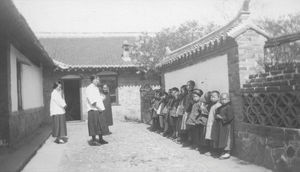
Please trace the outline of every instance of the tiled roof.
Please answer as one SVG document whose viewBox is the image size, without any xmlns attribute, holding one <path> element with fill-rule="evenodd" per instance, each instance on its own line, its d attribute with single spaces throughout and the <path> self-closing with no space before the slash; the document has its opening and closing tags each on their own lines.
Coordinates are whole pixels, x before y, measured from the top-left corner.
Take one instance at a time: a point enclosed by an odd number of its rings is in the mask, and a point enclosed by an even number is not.
<svg viewBox="0 0 300 172">
<path fill-rule="evenodd" d="M 123 51 L 122 46 L 124 41 L 126 40 L 131 43 L 135 41 L 135 37 L 131 36 L 96 36 L 92 37 L 82 36 L 69 36 L 65 37 L 61 36 L 60 37 L 56 37 L 40 38 L 40 40 L 51 57 L 53 58 L 56 65 L 63 69 L 78 68 L 121 68 L 132 67 L 137 66 L 132 62 L 123 60 L 122 57 Z"/>
<path fill-rule="evenodd" d="M 1 36 L 7 36 L 10 40 L 12 44 L 28 58 L 32 61 L 38 63 L 40 62 L 47 66 L 54 66 L 53 62 L 36 36 L 27 23 L 27 22 L 20 12 L 18 10 L 12 1 L 13 0 L 0 0 L 0 21 L 1 23 L 0 28 Z"/>
<path fill-rule="evenodd" d="M 214 46 L 214 45 L 219 43 L 229 38 L 235 38 L 246 31 L 250 29 L 251 29 L 268 38 L 269 38 L 268 34 L 263 30 L 250 21 L 252 20 L 248 18 L 250 13 L 248 10 L 244 10 L 242 9 L 234 19 L 226 25 L 215 31 L 197 40 L 175 50 L 171 52 L 164 58 L 158 63 L 157 67 L 162 67 L 166 65 L 169 65 L 187 55 L 188 56 L 205 48 L 206 47 Z"/>
</svg>

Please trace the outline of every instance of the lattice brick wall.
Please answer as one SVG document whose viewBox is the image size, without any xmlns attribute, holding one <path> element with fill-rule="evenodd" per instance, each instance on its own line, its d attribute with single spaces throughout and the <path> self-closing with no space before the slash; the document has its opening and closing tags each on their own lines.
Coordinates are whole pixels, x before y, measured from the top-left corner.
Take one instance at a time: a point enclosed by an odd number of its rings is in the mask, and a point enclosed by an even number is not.
<svg viewBox="0 0 300 172">
<path fill-rule="evenodd" d="M 300 128 L 300 92 L 275 92 L 271 93 L 265 92 L 266 93 L 260 92 L 262 93 L 247 93 L 243 94 L 244 104 L 244 122 L 263 125 L 283 127 L 294 128 Z"/>
<path fill-rule="evenodd" d="M 252 75 L 249 76 L 249 79 L 246 84 L 244 84 L 241 90 L 244 103 L 243 110 L 244 122 L 261 125 L 267 126 L 271 126 L 293 128 L 300 128 L 300 67 L 299 63 L 294 63 L 294 64 L 286 66 L 283 65 L 277 68 L 271 69 L 264 73 Z"/>
</svg>

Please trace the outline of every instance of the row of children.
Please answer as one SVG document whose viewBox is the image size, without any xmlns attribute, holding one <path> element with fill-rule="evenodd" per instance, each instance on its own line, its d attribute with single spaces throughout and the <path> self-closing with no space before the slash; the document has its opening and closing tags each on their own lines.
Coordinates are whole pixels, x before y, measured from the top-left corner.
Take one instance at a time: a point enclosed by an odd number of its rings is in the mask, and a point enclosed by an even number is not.
<svg viewBox="0 0 300 172">
<path fill-rule="evenodd" d="M 152 123 L 150 129 L 152 131 L 160 133 L 164 136 L 174 139 L 175 141 L 183 144 L 183 146 L 189 146 L 200 151 L 201 153 L 222 159 L 226 159 L 230 157 L 230 150 L 232 149 L 233 133 L 233 122 L 234 116 L 232 110 L 228 93 L 223 93 L 221 94 L 217 91 L 209 91 L 203 95 L 203 90 L 195 88 L 195 82 L 191 80 L 185 85 L 181 86 L 180 90 L 176 87 L 169 89 L 167 93 L 162 90 L 155 90 L 154 98 L 151 101 L 151 105 Z"/>
</svg>

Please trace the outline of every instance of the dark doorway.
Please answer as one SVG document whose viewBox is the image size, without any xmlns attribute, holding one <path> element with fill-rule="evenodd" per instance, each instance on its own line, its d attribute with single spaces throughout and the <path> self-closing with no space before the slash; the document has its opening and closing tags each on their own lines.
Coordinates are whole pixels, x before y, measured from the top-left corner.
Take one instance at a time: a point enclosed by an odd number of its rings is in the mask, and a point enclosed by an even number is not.
<svg viewBox="0 0 300 172">
<path fill-rule="evenodd" d="M 67 106 L 66 111 L 66 117 L 67 121 L 77 120 L 81 120 L 81 116 L 80 101 L 80 80 L 76 79 L 66 79 L 64 80 L 63 81 L 64 93 Z"/>
</svg>

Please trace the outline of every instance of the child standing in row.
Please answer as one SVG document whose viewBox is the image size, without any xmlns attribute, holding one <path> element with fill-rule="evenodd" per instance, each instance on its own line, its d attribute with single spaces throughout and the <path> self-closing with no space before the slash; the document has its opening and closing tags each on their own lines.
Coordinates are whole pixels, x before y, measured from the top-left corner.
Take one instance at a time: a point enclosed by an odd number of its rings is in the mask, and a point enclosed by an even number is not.
<svg viewBox="0 0 300 172">
<path fill-rule="evenodd" d="M 218 133 L 216 134 L 214 139 L 216 143 L 216 148 L 219 149 L 221 154 L 220 159 L 228 159 L 230 156 L 230 152 L 232 147 L 233 139 L 233 122 L 234 118 L 233 111 L 231 107 L 231 105 L 228 93 L 222 93 L 220 97 L 220 102 L 222 105 L 216 111 L 216 117 L 215 115 L 216 121 L 217 131 Z"/>
<path fill-rule="evenodd" d="M 184 113 L 184 105 L 186 101 L 187 93 L 188 93 L 186 85 L 182 85 L 184 86 L 181 86 L 180 91 L 179 100 L 179 104 L 177 108 L 176 115 L 177 113 L 178 118 L 176 126 L 177 137 L 177 141 L 180 142 L 182 141 L 182 121 Z"/>
<path fill-rule="evenodd" d="M 188 118 L 191 112 L 194 101 L 193 103 L 193 97 L 192 93 L 195 87 L 195 82 L 193 80 L 191 80 L 186 83 L 187 88 L 188 92 L 186 96 L 186 100 L 184 104 L 184 113 L 182 121 L 182 125 L 181 127 L 183 131 L 182 134 L 183 142 L 185 143 L 182 145 L 186 146 L 189 146 L 191 143 L 191 137 L 186 130 L 186 121 Z"/>
<path fill-rule="evenodd" d="M 202 112 L 201 111 L 201 97 L 203 93 L 203 91 L 199 89 L 194 89 L 192 93 L 193 97 L 194 104 L 193 104 L 191 112 L 186 122 L 188 132 L 191 137 L 191 140 L 192 148 L 196 148 L 199 146 L 200 140 L 200 119 L 199 121 Z"/>
<path fill-rule="evenodd" d="M 171 110 L 174 99 L 174 97 L 172 95 L 172 89 L 170 89 L 168 90 L 167 103 L 164 110 L 165 114 L 164 115 L 164 129 L 163 136 L 168 136 L 170 133 L 170 127 L 171 129 L 169 121 L 170 119 L 170 110 Z"/>
<path fill-rule="evenodd" d="M 215 144 L 214 146 L 216 140 L 213 140 L 217 137 L 215 137 L 216 131 L 216 124 L 215 117 L 216 111 L 221 105 L 219 101 L 220 94 L 218 90 L 217 92 L 216 90 L 211 92 L 211 97 L 210 99 L 212 104 L 213 104 L 210 109 L 207 122 L 206 129 L 205 139 L 209 141 L 209 145 L 212 152 L 207 152 L 207 155 L 211 155 L 211 154 L 216 152 L 215 148 Z"/>
<path fill-rule="evenodd" d="M 171 128 L 171 134 L 170 134 L 172 139 L 176 139 L 178 135 L 176 131 L 176 127 L 178 119 L 177 109 L 179 104 L 179 93 L 180 93 L 178 88 L 177 87 L 173 87 L 172 90 L 173 101 L 171 105 L 170 114 L 170 118 L 169 122 L 171 127 L 170 130 Z"/>
<path fill-rule="evenodd" d="M 152 122 L 150 130 L 152 131 L 156 131 L 159 130 L 159 121 L 158 112 L 159 106 L 161 102 L 160 96 L 160 92 L 159 90 L 155 90 L 154 97 L 151 101 L 151 108 L 150 108 L 152 116 L 151 115 L 152 119 Z"/>
<path fill-rule="evenodd" d="M 158 129 L 160 129 L 159 132 L 163 132 L 164 130 L 164 119 L 167 113 L 168 113 L 167 106 L 166 106 L 168 102 L 168 94 L 166 92 L 162 92 L 161 97 L 161 103 L 160 103 L 158 111 L 159 123 L 160 128 Z"/>
</svg>

